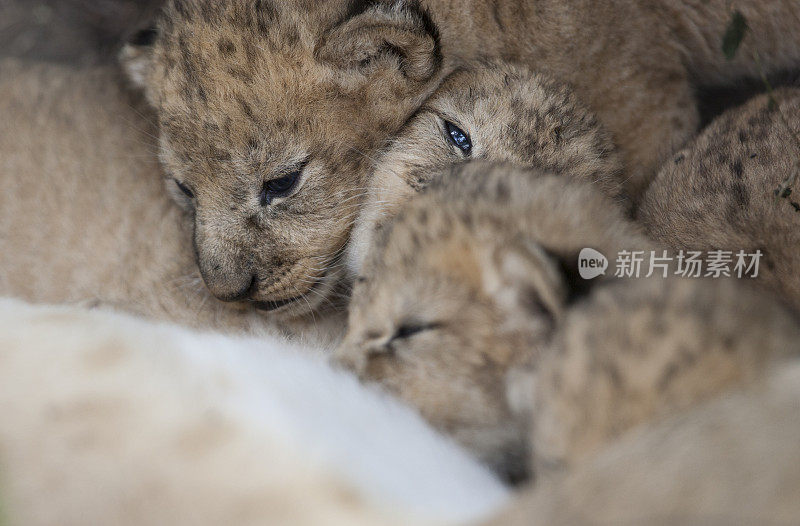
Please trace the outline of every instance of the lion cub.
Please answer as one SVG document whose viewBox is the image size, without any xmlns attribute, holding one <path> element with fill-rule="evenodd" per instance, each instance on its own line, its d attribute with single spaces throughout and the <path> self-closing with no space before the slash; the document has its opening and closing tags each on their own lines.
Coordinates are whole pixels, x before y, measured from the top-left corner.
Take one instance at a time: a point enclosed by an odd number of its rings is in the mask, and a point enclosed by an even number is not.
<svg viewBox="0 0 800 526">
<path fill-rule="evenodd" d="M 183 214 L 165 194 L 163 176 L 157 162 L 152 124 L 142 116 L 141 103 L 119 88 L 122 78 L 111 69 L 85 68 L 74 70 L 54 65 L 5 60 L 0 63 L 0 221 L 0 294 L 43 303 L 102 304 L 145 316 L 208 329 L 243 332 L 263 332 L 278 325 L 251 305 L 226 305 L 208 293 L 196 268 L 190 233 L 185 227 Z M 327 326 L 319 313 L 315 318 L 300 319 L 280 324 L 288 332 L 322 340 L 338 338 L 340 321 Z"/>
<path fill-rule="evenodd" d="M 528 65 L 574 87 L 578 97 L 595 112 L 620 146 L 628 176 L 626 188 L 632 196 L 642 192 L 661 163 L 696 132 L 699 121 L 694 93 L 697 86 L 733 84 L 739 77 L 760 72 L 752 55 L 757 51 L 762 68 L 770 73 L 800 65 L 800 4 L 795 0 L 742 0 L 735 3 L 751 27 L 735 60 L 727 60 L 720 48 L 732 11 L 731 1 L 538 0 L 534 2 L 469 0 L 282 0 L 169 0 L 153 30 L 140 34 L 121 56 L 134 82 L 143 88 L 158 117 L 161 158 L 184 205 L 193 210 L 194 240 L 200 272 L 211 293 L 222 300 L 252 300 L 282 316 L 295 316 L 323 305 L 331 293 L 371 169 L 371 159 L 402 129 L 445 78 L 462 65 L 481 58 L 500 59 Z"/>
<path fill-rule="evenodd" d="M 452 443 L 433 431 L 412 409 L 362 386 L 348 374 L 333 370 L 320 350 L 293 345 L 280 338 L 241 339 L 193 331 L 104 312 L 69 307 L 31 306 L 15 300 L 0 299 L 0 497 L 4 525 L 293 525 L 329 525 L 452 524 L 486 516 L 507 500 L 507 492 L 496 478 Z"/>
<path fill-rule="evenodd" d="M 380 228 L 361 277 L 357 278 L 351 303 L 348 335 L 336 355 L 347 366 L 355 369 L 365 380 L 378 381 L 418 408 L 433 424 L 454 434 L 457 439 L 501 471 L 515 469 L 526 464 L 529 421 L 510 399 L 507 386 L 512 378 L 525 377 L 556 330 L 568 304 L 589 283 L 563 274 L 562 261 L 577 262 L 579 251 L 588 246 L 609 254 L 632 248 L 645 248 L 652 245 L 609 199 L 601 195 L 593 185 L 533 170 L 518 170 L 475 162 L 455 167 L 450 177 L 435 182 L 428 191 L 411 201 L 394 222 Z"/>
<path fill-rule="evenodd" d="M 783 89 L 775 92 L 778 107 L 772 108 L 766 96 L 755 98 L 743 107 L 731 110 L 716 120 L 695 140 L 664 166 L 645 195 L 638 216 L 650 235 L 674 249 L 695 250 L 715 250 L 761 252 L 758 280 L 800 310 L 800 206 L 794 196 L 778 200 L 773 193 L 783 180 L 800 169 L 800 150 L 795 139 L 800 133 L 800 89 Z"/>
<path fill-rule="evenodd" d="M 377 382 L 418 408 L 435 426 L 447 431 L 492 466 L 514 479 L 526 475 L 531 420 L 534 424 L 533 457 L 542 468 L 572 464 L 627 429 L 655 415 L 679 409 L 748 377 L 770 357 L 799 349 L 800 328 L 778 304 L 748 288 L 729 281 L 686 281 L 656 277 L 641 280 L 615 278 L 610 271 L 592 282 L 578 277 L 578 255 L 587 246 L 612 257 L 624 250 L 648 250 L 654 248 L 611 202 L 588 183 L 538 172 L 472 163 L 459 167 L 405 207 L 394 222 L 382 228 L 354 291 L 347 337 L 335 356 L 364 380 Z"/>
<path fill-rule="evenodd" d="M 611 139 L 595 117 L 575 96 L 569 88 L 527 68 L 498 61 L 484 61 L 460 69 L 451 75 L 405 126 L 378 158 L 348 245 L 348 267 L 356 275 L 369 249 L 377 223 L 389 220 L 406 200 L 430 184 L 432 177 L 451 165 L 475 159 L 535 167 L 545 172 L 559 174 L 568 173 L 572 176 L 596 183 L 599 190 L 629 207 L 623 188 L 624 175 L 620 156 Z"/>
<path fill-rule="evenodd" d="M 782 526 L 800 523 L 800 417 L 800 360 L 793 359 L 779 362 L 757 383 L 745 389 L 733 391 L 690 410 L 632 432 L 572 472 L 530 488 L 506 513 L 485 523 L 495 526 L 566 526 L 582 524 L 675 526 L 679 525 Z"/>
<path fill-rule="evenodd" d="M 572 306 L 548 349 L 539 362 L 533 406 L 533 466 L 538 474 L 571 467 L 590 457 L 624 432 L 643 422 L 683 410 L 736 386 L 747 385 L 759 380 L 768 365 L 785 356 L 800 355 L 800 326 L 795 315 L 778 302 L 749 284 L 726 279 L 663 278 L 659 276 L 634 281 L 618 280 L 597 285 L 587 299 Z"/>
</svg>

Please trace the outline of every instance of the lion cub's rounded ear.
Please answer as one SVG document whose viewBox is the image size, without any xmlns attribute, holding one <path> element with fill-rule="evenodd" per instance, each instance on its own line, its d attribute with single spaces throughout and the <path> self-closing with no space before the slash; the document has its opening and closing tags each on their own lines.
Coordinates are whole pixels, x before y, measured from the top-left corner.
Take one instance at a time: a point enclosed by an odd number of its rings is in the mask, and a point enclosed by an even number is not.
<svg viewBox="0 0 800 526">
<path fill-rule="evenodd" d="M 382 68 L 395 68 L 407 79 L 413 82 L 426 82 L 433 78 L 441 68 L 442 58 L 438 31 L 429 14 L 417 1 L 405 0 L 384 1 L 376 0 L 361 0 L 353 3 L 350 10 L 341 22 L 335 26 L 323 37 L 315 52 L 318 59 L 335 65 L 343 69 L 365 72 L 376 71 Z"/>
<path fill-rule="evenodd" d="M 134 85 L 140 88 L 144 88 L 146 76 L 152 57 L 152 49 L 158 37 L 158 30 L 154 27 L 150 27 L 136 32 L 130 37 L 120 53 L 120 61 L 127 75 Z"/>
<path fill-rule="evenodd" d="M 559 263 L 550 253 L 536 243 L 520 240 L 487 252 L 483 264 L 483 289 L 506 313 L 509 319 L 516 318 L 523 323 L 532 316 L 538 318 L 544 317 L 554 323 L 560 320 L 567 303 L 568 291 Z"/>
</svg>

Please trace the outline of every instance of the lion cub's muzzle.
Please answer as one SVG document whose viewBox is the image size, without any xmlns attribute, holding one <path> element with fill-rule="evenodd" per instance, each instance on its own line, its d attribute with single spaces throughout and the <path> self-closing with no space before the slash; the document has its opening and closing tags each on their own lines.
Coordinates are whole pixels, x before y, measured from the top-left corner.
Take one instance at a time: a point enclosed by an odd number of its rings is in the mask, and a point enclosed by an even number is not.
<svg viewBox="0 0 800 526">
<path fill-rule="evenodd" d="M 249 300 L 257 291 L 260 280 L 258 275 L 250 269 L 238 268 L 223 268 L 223 264 L 215 263 L 205 263 L 201 257 L 197 262 L 202 277 L 208 290 L 218 299 L 225 302 L 237 302 Z"/>
<path fill-rule="evenodd" d="M 322 288 L 326 280 L 326 273 L 315 277 L 301 262 L 277 268 L 262 269 L 238 268 L 225 270 L 221 264 L 205 265 L 198 260 L 198 265 L 207 288 L 217 299 L 226 302 L 247 302 L 260 311 L 270 312 L 294 310 L 312 310 L 312 303 L 309 299 L 310 296 L 323 296 Z M 303 304 L 304 308 L 300 309 L 296 304 Z"/>
</svg>

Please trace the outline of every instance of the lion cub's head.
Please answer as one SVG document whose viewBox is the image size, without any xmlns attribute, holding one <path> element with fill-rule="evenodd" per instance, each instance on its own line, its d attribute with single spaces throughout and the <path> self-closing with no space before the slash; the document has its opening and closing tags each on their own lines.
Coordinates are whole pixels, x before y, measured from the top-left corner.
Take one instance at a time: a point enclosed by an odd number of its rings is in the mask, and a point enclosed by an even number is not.
<svg viewBox="0 0 800 526">
<path fill-rule="evenodd" d="M 532 372 L 539 352 L 548 344 L 568 304 L 584 292 L 588 284 L 576 276 L 579 251 L 590 246 L 609 254 L 643 242 L 636 228 L 624 219 L 623 213 L 589 184 L 537 171 L 471 163 L 457 167 L 404 207 L 394 222 L 381 227 L 353 294 L 347 337 L 335 356 L 365 380 L 381 384 L 416 407 L 437 427 L 449 432 L 488 463 L 513 477 L 525 465 Z"/>
<path fill-rule="evenodd" d="M 372 154 L 400 127 L 442 79 L 443 63 L 437 28 L 427 13 L 415 2 L 281 2 L 269 0 L 171 0 L 154 29 L 139 33 L 121 55 L 132 80 L 141 85 L 157 114 L 160 128 L 160 156 L 171 177 L 168 186 L 193 219 L 197 262 L 209 290 L 221 300 L 250 300 L 265 309 L 295 315 L 319 306 L 337 279 L 338 263 L 360 203 Z"/>
<path fill-rule="evenodd" d="M 397 135 L 379 158 L 369 185 L 368 195 L 357 220 L 348 249 L 348 267 L 357 274 L 371 243 L 376 224 L 392 216 L 404 201 L 428 185 L 432 177 L 450 165 L 476 159 L 537 168 L 549 173 L 566 174 L 595 183 L 599 191 L 623 201 L 621 160 L 610 138 L 590 111 L 580 103 L 569 88 L 524 67 L 500 62 L 484 61 L 463 66 L 448 76 L 437 90 Z"/>
</svg>

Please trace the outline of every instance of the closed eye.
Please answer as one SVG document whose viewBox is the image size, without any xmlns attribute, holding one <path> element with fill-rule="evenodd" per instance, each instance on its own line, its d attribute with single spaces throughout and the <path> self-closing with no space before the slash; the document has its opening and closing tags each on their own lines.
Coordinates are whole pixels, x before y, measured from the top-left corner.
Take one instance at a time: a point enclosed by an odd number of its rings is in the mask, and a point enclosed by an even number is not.
<svg viewBox="0 0 800 526">
<path fill-rule="evenodd" d="M 424 332 L 434 330 L 440 327 L 440 324 L 431 323 L 429 324 L 405 324 L 400 326 L 396 331 L 392 338 L 393 341 L 407 339 Z"/>
<path fill-rule="evenodd" d="M 195 196 L 192 190 L 187 186 L 183 183 L 177 180 L 175 180 L 176 185 L 181 192 L 188 197 L 188 198 L 193 199 Z"/>
<path fill-rule="evenodd" d="M 268 206 L 274 199 L 288 196 L 295 188 L 300 178 L 301 172 L 299 169 L 281 177 L 267 181 L 263 185 L 260 195 L 260 202 L 261 206 Z"/>
<path fill-rule="evenodd" d="M 460 150 L 466 155 L 470 155 L 472 148 L 472 143 L 469 135 L 453 123 L 448 121 L 444 121 L 444 124 L 448 140 L 452 144 Z"/>
</svg>

